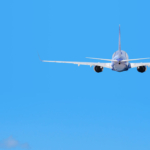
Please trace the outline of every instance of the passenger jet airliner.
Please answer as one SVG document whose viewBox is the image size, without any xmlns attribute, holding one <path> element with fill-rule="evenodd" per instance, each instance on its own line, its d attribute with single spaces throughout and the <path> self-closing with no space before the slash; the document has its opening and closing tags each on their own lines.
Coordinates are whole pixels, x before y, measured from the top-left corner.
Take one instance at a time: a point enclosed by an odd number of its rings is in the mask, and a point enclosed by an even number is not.
<svg viewBox="0 0 150 150">
<path fill-rule="evenodd" d="M 94 71 L 98 73 L 103 71 L 104 66 L 105 68 L 109 68 L 113 70 L 114 71 L 120 72 L 127 71 L 128 69 L 137 67 L 137 70 L 142 73 L 146 71 L 148 65 L 148 67 L 150 67 L 150 63 L 128 63 L 131 61 L 147 59 L 150 59 L 150 58 L 145 58 L 133 59 L 129 59 L 128 55 L 125 51 L 121 50 L 121 45 L 120 28 L 120 24 L 119 26 L 119 42 L 118 51 L 117 51 L 113 54 L 112 59 L 108 59 L 96 58 L 87 57 L 87 58 L 92 59 L 108 61 L 112 62 L 111 63 L 107 63 L 91 62 L 80 62 L 64 61 L 57 61 L 43 60 L 39 59 L 43 62 L 49 62 L 60 63 L 64 63 L 77 64 L 78 66 L 83 65 L 89 65 L 90 67 L 94 66 Z"/>
</svg>

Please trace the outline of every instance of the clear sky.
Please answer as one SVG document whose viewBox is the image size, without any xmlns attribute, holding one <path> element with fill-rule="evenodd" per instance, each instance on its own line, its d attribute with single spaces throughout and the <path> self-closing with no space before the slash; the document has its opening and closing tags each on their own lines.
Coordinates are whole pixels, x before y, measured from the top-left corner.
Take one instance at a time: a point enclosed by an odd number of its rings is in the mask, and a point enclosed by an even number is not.
<svg viewBox="0 0 150 150">
<path fill-rule="evenodd" d="M 0 1 L 0 96 L 0 149 L 14 149 L 18 150 L 31 148 L 33 150 L 134 150 L 150 150 L 150 68 L 143 74 L 139 73 L 136 68 L 121 73 L 115 72 L 109 69 L 104 69 L 103 73 L 96 73 L 93 69 L 88 66 L 80 66 L 69 64 L 63 64 L 43 63 L 38 60 L 37 50 L 42 59 L 72 61 L 93 61 L 84 57 L 95 57 L 111 59 L 112 55 L 118 48 L 118 41 L 119 23 L 121 26 L 121 36 L 122 50 L 126 51 L 131 59 L 137 58 L 150 57 L 150 49 L 149 45 L 150 41 L 150 8 L 149 10 L 150 2 L 147 0 L 127 0 L 123 1 L 117 0 L 38 0 L 8 0 L 6 1 Z"/>
</svg>

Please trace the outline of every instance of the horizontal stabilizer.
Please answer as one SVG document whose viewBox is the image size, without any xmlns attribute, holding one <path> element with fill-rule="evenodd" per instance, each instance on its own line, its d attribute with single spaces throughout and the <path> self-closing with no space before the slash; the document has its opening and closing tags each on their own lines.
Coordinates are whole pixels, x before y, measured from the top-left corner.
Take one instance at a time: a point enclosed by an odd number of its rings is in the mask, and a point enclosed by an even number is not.
<svg viewBox="0 0 150 150">
<path fill-rule="evenodd" d="M 97 58 L 87 57 L 85 58 L 91 59 L 102 60 L 106 61 L 110 61 L 117 62 L 117 60 L 109 59 Z M 125 62 L 128 61 L 126 62 L 131 61 L 142 60 L 146 59 L 150 59 L 150 58 L 139 58 L 137 59 L 131 59 L 125 60 L 121 60 L 121 62 Z"/>
<path fill-rule="evenodd" d="M 146 59 L 150 59 L 150 58 L 137 58 L 139 59 L 134 59 L 122 60 L 122 62 L 129 61 L 142 60 Z"/>
<path fill-rule="evenodd" d="M 85 58 L 92 59 L 101 60 L 108 61 L 112 61 L 117 62 L 117 60 L 108 59 L 98 58 L 87 57 Z"/>
</svg>

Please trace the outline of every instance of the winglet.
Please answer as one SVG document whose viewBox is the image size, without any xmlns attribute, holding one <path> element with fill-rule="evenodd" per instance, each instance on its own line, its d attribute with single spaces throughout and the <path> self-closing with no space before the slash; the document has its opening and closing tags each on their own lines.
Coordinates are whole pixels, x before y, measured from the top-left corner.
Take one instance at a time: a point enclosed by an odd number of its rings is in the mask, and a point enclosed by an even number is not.
<svg viewBox="0 0 150 150">
<path fill-rule="evenodd" d="M 44 62 L 43 61 L 43 59 L 42 61 L 38 52 L 37 50 L 37 53 L 40 61 Z"/>
</svg>

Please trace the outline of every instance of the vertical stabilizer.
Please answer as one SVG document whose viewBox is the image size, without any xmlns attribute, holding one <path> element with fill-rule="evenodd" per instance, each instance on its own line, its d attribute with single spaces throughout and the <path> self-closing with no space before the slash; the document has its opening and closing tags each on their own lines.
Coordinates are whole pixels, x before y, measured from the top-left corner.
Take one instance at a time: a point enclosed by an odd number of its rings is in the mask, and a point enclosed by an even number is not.
<svg viewBox="0 0 150 150">
<path fill-rule="evenodd" d="M 121 37 L 120 28 L 120 24 L 119 26 L 119 47 L 118 48 L 119 54 L 121 57 Z"/>
</svg>

